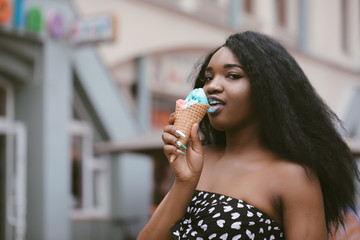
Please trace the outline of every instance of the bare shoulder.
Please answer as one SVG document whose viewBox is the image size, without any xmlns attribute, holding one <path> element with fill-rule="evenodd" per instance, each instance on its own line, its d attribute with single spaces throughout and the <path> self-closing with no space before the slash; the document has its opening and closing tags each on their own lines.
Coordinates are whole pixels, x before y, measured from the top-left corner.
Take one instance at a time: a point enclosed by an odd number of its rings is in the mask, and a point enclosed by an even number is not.
<svg viewBox="0 0 360 240">
<path fill-rule="evenodd" d="M 287 192 L 290 191 L 303 191 L 309 188 L 314 188 L 316 191 L 320 189 L 320 184 L 317 176 L 315 172 L 310 169 L 310 168 L 302 166 L 301 165 L 284 160 L 282 160 L 276 163 L 273 169 L 274 169 L 274 173 L 278 176 L 280 181 L 284 184 L 280 187 Z"/>
<path fill-rule="evenodd" d="M 317 175 L 314 171 L 309 168 L 296 163 L 291 162 L 286 160 L 278 160 L 271 166 L 270 171 L 270 175 L 273 180 L 276 194 L 278 198 L 282 204 L 282 207 L 289 207 L 295 203 L 299 204 L 300 202 L 303 204 L 315 204 L 319 206 L 323 204 L 323 199 L 321 186 Z"/>
<path fill-rule="evenodd" d="M 287 239 L 326 239 L 326 225 L 324 208 L 324 204 L 320 182 L 315 172 L 308 168 L 298 164 L 284 161 L 278 163 L 274 170 L 281 182 L 278 184 L 282 210 L 283 223 Z"/>
</svg>

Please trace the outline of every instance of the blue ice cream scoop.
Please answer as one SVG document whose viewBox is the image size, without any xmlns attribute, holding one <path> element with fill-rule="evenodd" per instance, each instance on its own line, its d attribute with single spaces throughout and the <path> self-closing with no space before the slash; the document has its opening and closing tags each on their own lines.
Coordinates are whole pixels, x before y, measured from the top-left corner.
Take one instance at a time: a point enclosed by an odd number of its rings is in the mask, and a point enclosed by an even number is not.
<svg viewBox="0 0 360 240">
<path fill-rule="evenodd" d="M 203 89 L 201 88 L 197 88 L 193 90 L 188 94 L 188 95 L 185 100 L 186 101 L 197 101 L 199 103 L 205 104 L 209 104 L 207 98 L 207 97 Z"/>
<path fill-rule="evenodd" d="M 190 104 L 191 106 L 191 103 L 196 103 L 196 102 L 204 104 L 209 104 L 207 97 L 203 89 L 204 88 L 197 88 L 193 90 L 192 90 L 188 95 L 185 100 L 186 102 L 187 100 Z M 215 109 L 210 107 L 207 111 L 208 112 L 214 112 L 215 110 Z"/>
</svg>

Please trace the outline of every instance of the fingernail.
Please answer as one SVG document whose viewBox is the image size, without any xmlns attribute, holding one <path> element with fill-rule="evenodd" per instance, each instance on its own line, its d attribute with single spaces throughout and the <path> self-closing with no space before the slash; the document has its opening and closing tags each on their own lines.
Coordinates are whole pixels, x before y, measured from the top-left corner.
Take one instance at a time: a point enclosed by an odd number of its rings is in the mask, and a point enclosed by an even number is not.
<svg viewBox="0 0 360 240">
<path fill-rule="evenodd" d="M 177 148 L 177 152 L 182 155 L 185 156 L 186 156 L 186 153 L 178 149 Z"/>
<path fill-rule="evenodd" d="M 171 112 L 170 119 L 175 113 L 174 111 L 172 114 Z"/>
<path fill-rule="evenodd" d="M 174 132 L 183 138 L 184 138 L 187 136 L 179 130 L 177 130 Z"/>
<path fill-rule="evenodd" d="M 184 144 L 179 141 L 176 141 L 177 146 L 185 150 L 187 149 L 187 148 Z"/>
</svg>

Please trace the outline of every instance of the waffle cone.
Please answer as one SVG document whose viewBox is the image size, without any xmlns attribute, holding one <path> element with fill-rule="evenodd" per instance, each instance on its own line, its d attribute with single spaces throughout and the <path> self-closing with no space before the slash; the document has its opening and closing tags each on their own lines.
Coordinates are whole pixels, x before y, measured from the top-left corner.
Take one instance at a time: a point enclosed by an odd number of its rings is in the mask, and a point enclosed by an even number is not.
<svg viewBox="0 0 360 240">
<path fill-rule="evenodd" d="M 180 138 L 179 141 L 181 141 L 185 146 L 189 140 L 191 129 L 193 125 L 193 124 L 201 120 L 205 115 L 207 111 L 210 106 L 208 104 L 196 103 L 191 106 L 191 107 L 184 109 L 182 109 L 180 105 L 177 103 L 176 104 L 175 116 L 175 120 L 174 124 L 177 129 L 184 133 L 186 137 L 184 138 Z"/>
<path fill-rule="evenodd" d="M 186 145 L 189 139 L 191 131 L 193 124 L 201 120 L 205 115 L 207 111 L 210 106 L 207 104 L 196 103 L 192 105 L 189 108 L 183 109 L 182 108 L 178 102 L 176 102 L 175 119 L 174 126 L 183 133 L 185 134 L 185 138 L 180 138 L 179 141 Z M 171 155 L 170 158 L 170 162 L 172 162 L 176 159 L 177 155 Z"/>
</svg>

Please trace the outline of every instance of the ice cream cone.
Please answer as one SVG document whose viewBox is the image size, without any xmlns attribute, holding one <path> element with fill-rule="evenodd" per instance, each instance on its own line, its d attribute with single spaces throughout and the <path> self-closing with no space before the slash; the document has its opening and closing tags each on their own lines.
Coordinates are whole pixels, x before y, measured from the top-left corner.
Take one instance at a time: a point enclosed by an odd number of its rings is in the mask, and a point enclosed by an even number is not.
<svg viewBox="0 0 360 240">
<path fill-rule="evenodd" d="M 178 102 L 176 102 L 175 119 L 174 126 L 183 133 L 184 133 L 185 137 L 181 138 L 179 138 L 179 141 L 186 145 L 189 139 L 191 130 L 193 124 L 201 120 L 205 115 L 207 111 L 210 106 L 208 104 L 196 103 L 187 108 L 183 109 L 182 108 Z M 172 155 L 170 158 L 170 162 L 171 162 L 176 159 L 176 155 Z"/>
</svg>

